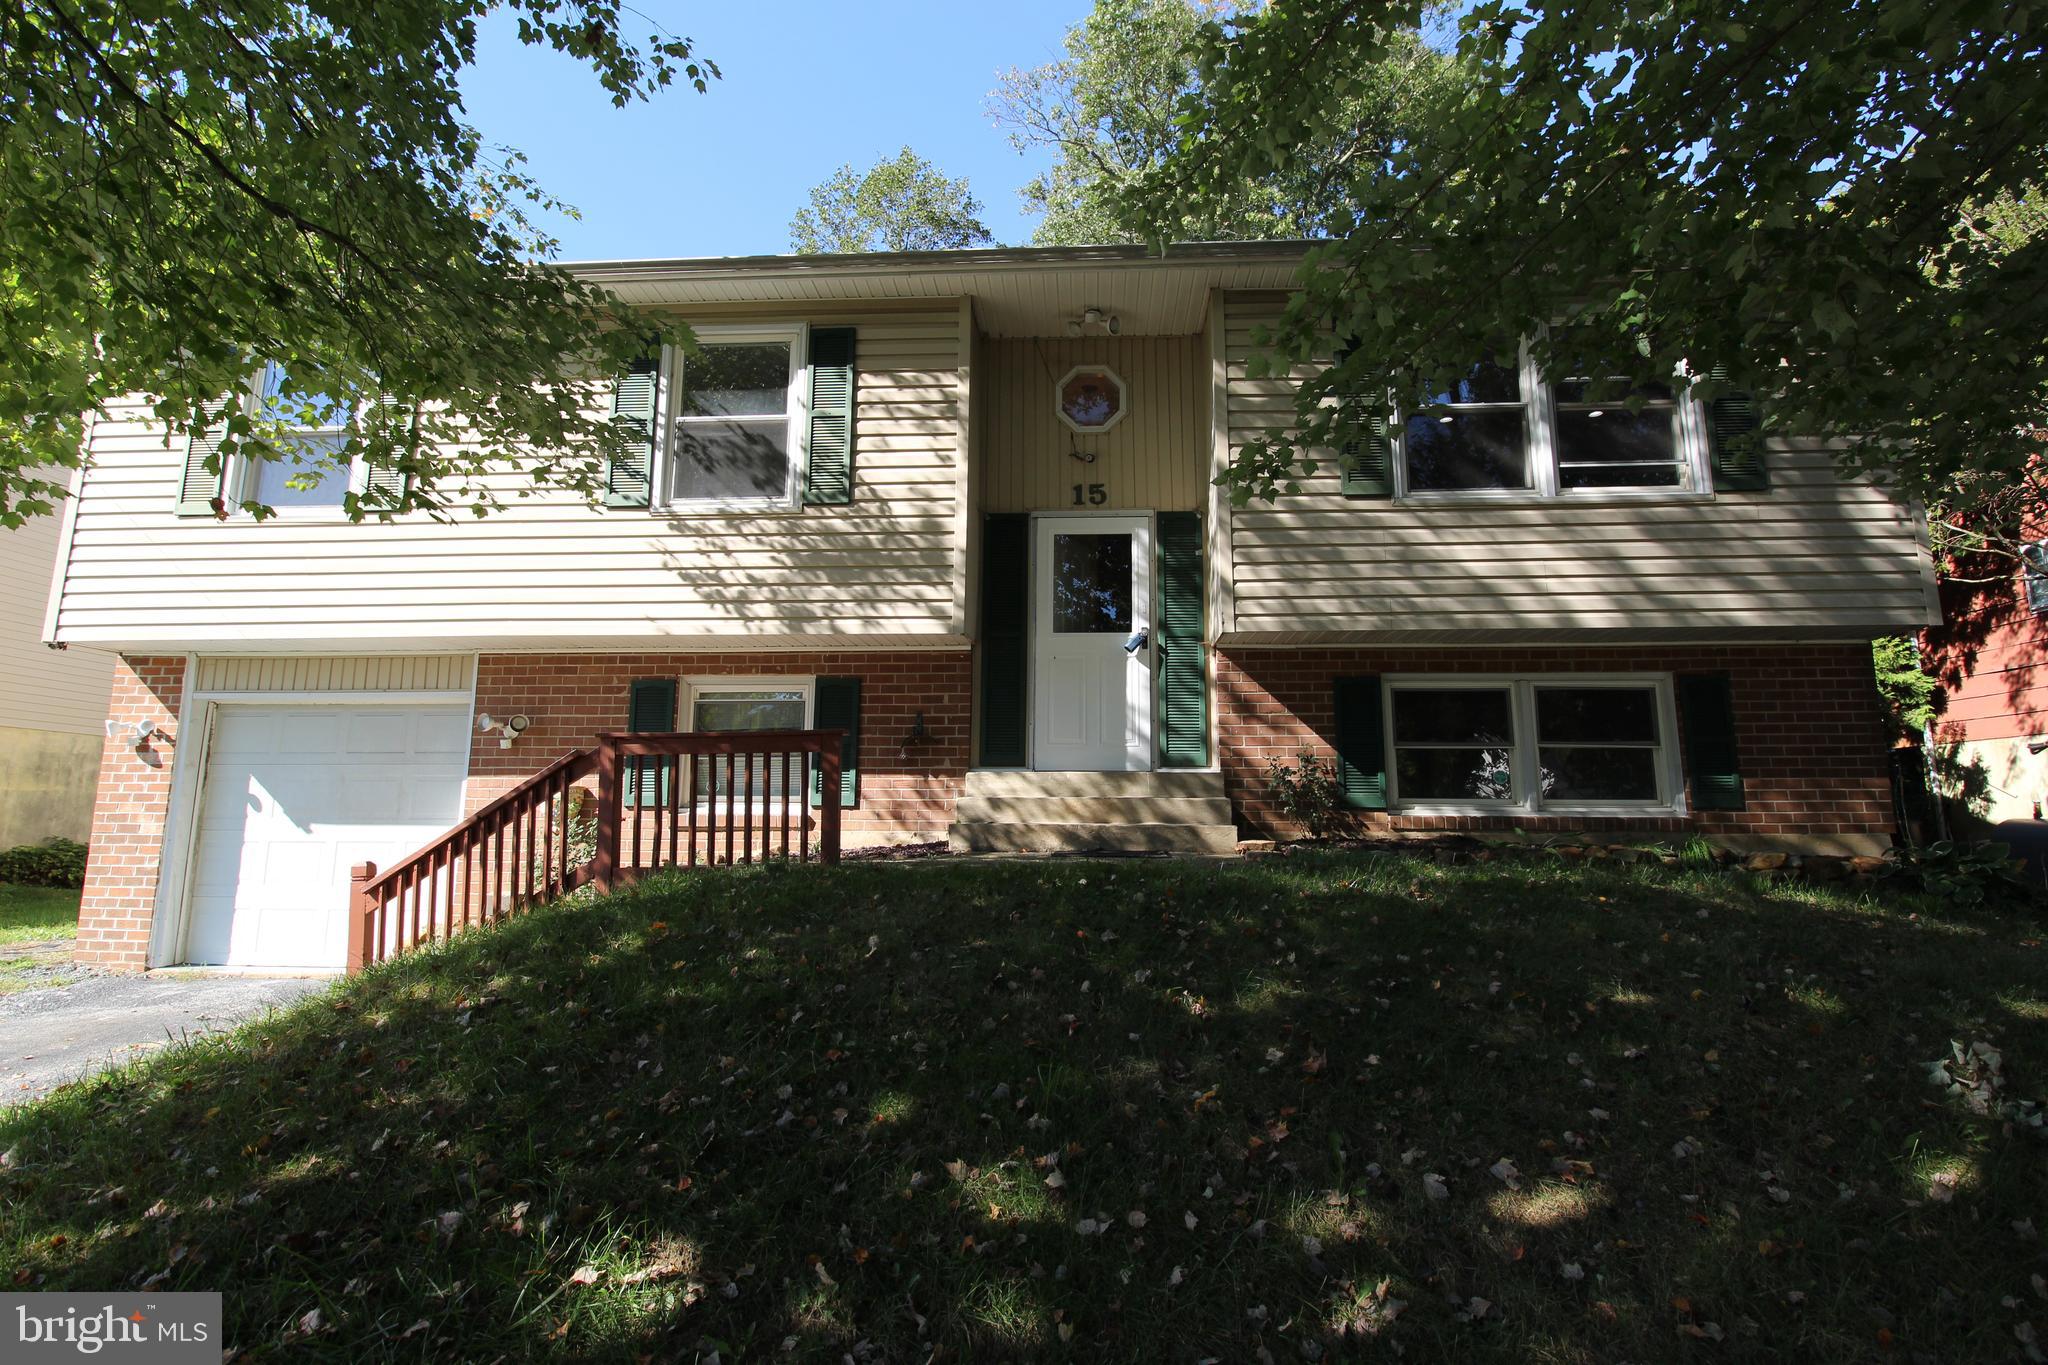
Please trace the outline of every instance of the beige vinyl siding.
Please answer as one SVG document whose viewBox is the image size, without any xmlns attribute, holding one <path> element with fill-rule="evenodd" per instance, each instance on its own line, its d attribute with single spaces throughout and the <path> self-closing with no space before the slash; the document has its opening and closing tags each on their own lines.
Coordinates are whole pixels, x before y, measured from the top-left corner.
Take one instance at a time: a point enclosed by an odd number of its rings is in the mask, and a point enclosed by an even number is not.
<svg viewBox="0 0 2048 1365">
<path fill-rule="evenodd" d="M 1084 510 L 1188 510 L 1202 506 L 1208 451 L 1208 393 L 1206 347 L 1202 336 L 992 339 L 984 343 L 979 422 L 986 462 L 982 474 L 983 507 L 991 513 L 1073 509 L 1073 484 L 1084 484 Z M 1128 414 L 1110 430 L 1096 434 L 1075 434 L 1058 419 L 1054 387 L 1074 366 L 1105 364 L 1124 381 Z M 1086 502 L 1086 484 L 1102 483 L 1108 500 L 1099 505 Z M 1095 455 L 1093 464 L 1074 458 L 1074 450 Z"/>
<path fill-rule="evenodd" d="M 54 650 L 43 642 L 44 619 L 60 542 L 64 508 L 60 506 L 54 513 L 31 518 L 18 528 L 0 528 L 0 617 L 0 727 L 83 735 L 103 735 L 114 662 L 112 654 L 82 649 Z M 55 481 L 65 482 L 69 474 L 58 470 Z"/>
<path fill-rule="evenodd" d="M 203 692 L 337 692 L 468 691 L 471 687 L 475 656 L 465 654 L 368 656 L 201 657 L 196 663 L 195 690 Z"/>
<path fill-rule="evenodd" d="M 1519 632 L 1599 632 L 1608 639 L 1683 633 L 1870 634 L 1910 628 L 1929 619 L 1930 573 L 1914 515 L 1865 482 L 1839 479 L 1824 448 L 1777 442 L 1770 447 L 1772 491 L 1699 499 L 1551 499 L 1455 505 L 1344 498 L 1334 462 L 1326 460 L 1300 493 L 1231 510 L 1230 521 L 1231 615 L 1223 631 L 1231 641 L 1454 640 Z M 1310 371 L 1265 380 L 1247 377 L 1252 325 L 1275 313 L 1270 296 L 1225 298 L 1225 452 L 1291 424 L 1293 384 Z"/>
<path fill-rule="evenodd" d="M 591 508 L 559 491 L 518 498 L 532 483 L 517 469 L 491 476 L 510 503 L 503 512 L 446 525 L 415 515 L 394 524 L 351 524 L 339 519 L 217 522 L 173 515 L 184 442 L 167 442 L 136 401 L 98 426 L 57 631 L 69 641 L 328 645 L 438 643 L 510 647 L 695 640 L 762 645 L 827 636 L 843 644 L 941 642 L 960 637 L 957 588 L 960 316 L 954 303 L 916 308 L 815 306 L 802 312 L 692 313 L 701 320 L 850 324 L 859 328 L 853 502 L 786 513 L 701 513 Z"/>
</svg>

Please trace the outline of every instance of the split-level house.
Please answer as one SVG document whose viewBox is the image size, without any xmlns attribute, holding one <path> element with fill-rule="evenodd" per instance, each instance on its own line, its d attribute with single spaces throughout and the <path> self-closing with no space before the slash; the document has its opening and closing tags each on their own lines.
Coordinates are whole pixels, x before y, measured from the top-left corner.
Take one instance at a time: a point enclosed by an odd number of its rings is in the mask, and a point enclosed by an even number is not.
<svg viewBox="0 0 2048 1365">
<path fill-rule="evenodd" d="M 647 418 L 648 444 L 615 467 L 607 506 L 542 495 L 480 520 L 349 523 L 334 486 L 288 491 L 278 466 L 208 472 L 201 452 L 149 423 L 141 401 L 97 419 L 64 534 L 48 629 L 54 642 L 119 654 L 112 716 L 128 728 L 106 744 L 78 953 L 104 965 L 338 966 L 351 864 L 387 863 L 609 732 L 843 731 L 840 824 L 847 843 L 948 840 L 961 849 L 1231 849 L 1238 837 L 1288 833 L 1266 789 L 1270 761 L 1334 763 L 1355 827 L 1367 832 L 1571 832 L 1859 852 L 1886 846 L 1893 821 L 1867 641 L 1933 620 L 1934 588 L 1918 514 L 1835 472 L 1823 447 L 1779 440 L 1717 443 L 1717 416 L 1682 398 L 1607 413 L 1513 357 L 1480 360 L 1451 405 L 1333 460 L 1278 501 L 1236 507 L 1214 481 L 1244 442 L 1290 424 L 1297 371 L 1255 378 L 1253 328 L 1276 314 L 1302 257 L 1298 245 L 1256 244 L 621 262 L 581 268 L 631 302 L 686 319 L 704 348 L 620 381 L 618 411 Z M 275 519 L 212 515 L 212 496 L 256 492 L 279 506 Z"/>
</svg>

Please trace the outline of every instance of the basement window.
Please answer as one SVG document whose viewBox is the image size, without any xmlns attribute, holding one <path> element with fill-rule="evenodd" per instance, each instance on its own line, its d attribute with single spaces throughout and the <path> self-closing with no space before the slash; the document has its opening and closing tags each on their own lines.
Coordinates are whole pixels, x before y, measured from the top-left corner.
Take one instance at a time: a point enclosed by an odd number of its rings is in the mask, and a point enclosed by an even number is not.
<svg viewBox="0 0 2048 1365">
<path fill-rule="evenodd" d="M 1390 737 L 1390 800 L 1397 808 L 1423 813 L 1489 813 L 1638 814 L 1676 811 L 1683 792 L 1676 747 L 1676 716 L 1669 675 L 1533 675 L 1516 677 L 1392 677 L 1385 688 L 1386 732 Z"/>
<path fill-rule="evenodd" d="M 735 733 L 800 730 L 810 727 L 815 680 L 808 678 L 709 678 L 690 681 L 686 724 L 696 733 Z M 700 804 L 716 797 L 721 806 L 737 791 L 751 791 L 754 803 L 778 805 L 785 799 L 785 774 L 781 762 L 756 757 L 751 780 L 743 756 L 729 775 L 724 757 L 702 756 L 698 760 L 697 793 Z M 807 764 L 792 759 L 786 781 L 794 783 L 795 799 L 802 799 L 808 772 Z"/>
</svg>

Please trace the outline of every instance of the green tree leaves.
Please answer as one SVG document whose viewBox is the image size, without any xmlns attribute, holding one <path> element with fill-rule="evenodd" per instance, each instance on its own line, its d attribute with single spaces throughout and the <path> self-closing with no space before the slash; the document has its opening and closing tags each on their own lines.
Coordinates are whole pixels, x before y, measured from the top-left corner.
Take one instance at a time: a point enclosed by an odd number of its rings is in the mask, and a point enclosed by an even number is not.
<svg viewBox="0 0 2048 1365">
<path fill-rule="evenodd" d="M 883 158 L 865 173 L 843 164 L 827 181 L 811 190 L 809 205 L 797 212 L 790 224 L 791 248 L 799 254 L 934 250 L 989 245 L 994 239 L 979 217 L 982 207 L 964 178 L 953 180 L 905 146 L 894 158 Z"/>
<path fill-rule="evenodd" d="M 1344 231 L 1351 222 L 1341 185 L 1348 175 L 1374 173 L 1424 105 L 1441 96 L 1450 75 L 1450 64 L 1407 31 L 1389 38 L 1381 61 L 1357 68 L 1332 68 L 1318 94 L 1328 114 L 1315 137 L 1300 141 L 1264 127 L 1247 130 L 1260 143 L 1257 163 L 1203 182 L 1199 194 L 1153 204 L 1167 215 L 1149 223 L 1129 196 L 1133 187 L 1181 154 L 1188 134 L 1183 105 L 1202 98 L 1201 36 L 1205 19 L 1234 11 L 1210 0 L 1098 0 L 1088 18 L 1067 32 L 1064 58 L 1040 67 L 1007 71 L 990 100 L 990 115 L 1018 149 L 1049 148 L 1057 160 L 1021 190 L 1027 210 L 1045 215 L 1033 239 L 1042 246 L 1144 241 L 1152 234 L 1172 240 L 1240 240 L 1315 236 Z"/>
<path fill-rule="evenodd" d="M 478 22 L 500 7 L 517 12 L 521 37 L 584 60 L 618 104 L 646 97 L 680 80 L 701 91 L 718 72 L 682 38 L 628 38 L 613 0 L 246 0 L 231 9 L 151 0 L 27 0 L 0 21 L 0 510 L 0 524 L 48 511 L 60 493 L 49 469 L 79 464 L 85 420 L 125 394 L 145 392 L 177 441 L 192 427 L 222 427 L 220 458 L 299 459 L 278 425 L 242 408 L 220 421 L 220 396 L 244 390 L 262 361 L 281 362 L 301 400 L 323 395 L 361 413 L 388 395 L 419 405 L 419 438 L 394 439 L 390 423 L 359 424 L 329 462 L 363 459 L 410 474 L 348 498 L 350 516 L 487 511 L 532 490 L 485 474 L 511 460 L 533 466 L 532 482 L 600 494 L 611 423 L 595 393 L 640 347 L 650 324 L 609 294 L 547 262 L 556 245 L 534 225 L 538 213 L 562 208 L 525 174 L 517 154 L 488 146 L 462 121 L 457 76 L 475 57 Z"/>
<path fill-rule="evenodd" d="M 1525 7 L 1481 2 L 1459 20 L 1450 97 L 1428 103 L 1380 166 L 1347 165 L 1334 180 L 1350 222 L 1312 261 L 1273 341 L 1289 355 L 1346 342 L 1345 363 L 1304 391 L 1295 437 L 1250 449 L 1231 478 L 1251 495 L 1275 488 L 1313 449 L 1339 445 L 1368 405 L 1326 405 L 1355 375 L 1393 374 L 1399 391 L 1460 371 L 1494 334 L 1532 334 L 1543 362 L 1568 324 L 1578 361 L 1642 381 L 1725 366 L 1728 385 L 1756 393 L 1777 431 L 1837 442 L 1840 463 L 1926 500 L 1960 503 L 2018 481 L 2036 457 L 2048 391 L 2048 254 L 2039 187 L 2048 158 L 2048 5 L 2038 0 L 1859 0 L 1827 5 L 1757 0 L 1563 0 Z M 1159 233 L 1173 232 L 1186 203 L 1226 197 L 1247 180 L 1280 173 L 1342 123 L 1326 91 L 1384 65 L 1425 14 L 1418 0 L 1296 0 L 1206 25 L 1179 148 L 1132 187 L 1133 205 Z"/>
</svg>

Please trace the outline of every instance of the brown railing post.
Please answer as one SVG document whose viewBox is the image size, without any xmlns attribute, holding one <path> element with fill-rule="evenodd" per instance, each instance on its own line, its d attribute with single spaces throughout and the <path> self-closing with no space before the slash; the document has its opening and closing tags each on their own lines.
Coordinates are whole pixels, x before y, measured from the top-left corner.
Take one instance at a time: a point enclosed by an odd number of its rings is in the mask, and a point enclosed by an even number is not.
<svg viewBox="0 0 2048 1365">
<path fill-rule="evenodd" d="M 835 733 L 820 749 L 820 862 L 827 865 L 838 864 L 841 840 L 842 762 L 839 738 Z"/>
<path fill-rule="evenodd" d="M 599 789 L 599 804 L 593 863 L 593 879 L 600 892 L 608 893 L 614 889 L 620 849 L 621 793 L 618 750 L 614 742 L 606 738 L 601 740 L 596 752 Z"/>
<path fill-rule="evenodd" d="M 367 862 L 353 866 L 350 873 L 350 920 L 348 945 L 345 971 L 350 975 L 365 969 L 371 917 L 374 911 L 367 889 L 368 885 L 378 874 L 375 863 Z"/>
</svg>

